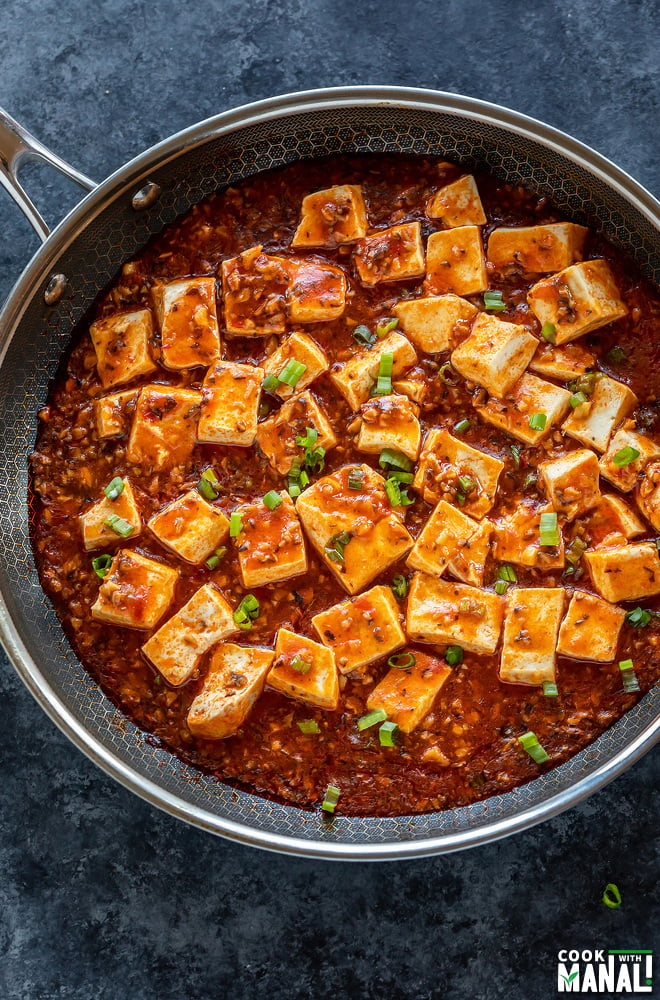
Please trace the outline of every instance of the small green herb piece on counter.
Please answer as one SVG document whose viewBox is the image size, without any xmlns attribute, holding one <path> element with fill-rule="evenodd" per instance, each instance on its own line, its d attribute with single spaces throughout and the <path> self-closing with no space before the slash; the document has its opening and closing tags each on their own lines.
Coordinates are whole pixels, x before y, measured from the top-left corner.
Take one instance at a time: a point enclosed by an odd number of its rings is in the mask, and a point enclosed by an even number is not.
<svg viewBox="0 0 660 1000">
<path fill-rule="evenodd" d="M 544 763 L 550 759 L 548 754 L 540 744 L 536 736 L 533 732 L 530 731 L 519 737 L 518 741 L 522 747 L 534 761 L 538 764 Z"/>
<path fill-rule="evenodd" d="M 608 883 L 603 891 L 602 900 L 605 905 L 609 908 L 618 908 L 622 902 L 622 897 L 619 889 L 617 885 L 613 883 Z"/>
<path fill-rule="evenodd" d="M 96 575 L 102 580 L 107 574 L 112 562 L 112 556 L 108 554 L 102 554 L 92 559 L 92 567 Z"/>
<path fill-rule="evenodd" d="M 105 496 L 110 500 L 114 500 L 118 498 L 124 490 L 125 486 L 123 479 L 120 477 L 114 477 L 104 489 Z"/>
</svg>

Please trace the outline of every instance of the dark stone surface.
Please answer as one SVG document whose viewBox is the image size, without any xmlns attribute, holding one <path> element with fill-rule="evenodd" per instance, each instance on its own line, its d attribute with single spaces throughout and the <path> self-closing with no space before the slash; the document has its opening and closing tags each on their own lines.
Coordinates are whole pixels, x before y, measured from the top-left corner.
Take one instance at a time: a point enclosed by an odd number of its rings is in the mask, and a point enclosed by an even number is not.
<svg viewBox="0 0 660 1000">
<path fill-rule="evenodd" d="M 80 754 L 42 714 L 4 660 L 0 664 L 1 825 L 0 836 L 0 996 L 9 1000 L 181 1000 L 383 996 L 545 1000 L 556 993 L 556 952 L 559 947 L 650 948 L 657 942 L 659 853 L 657 840 L 660 755 L 657 750 L 583 805 L 515 838 L 459 855 L 384 866 L 316 863 L 269 855 L 211 838 L 154 810 L 108 779 Z M 453 90 L 508 105 L 560 127 L 608 155 L 654 191 L 660 192 L 658 54 L 660 18 L 655 0 L 558 0 L 553 3 L 399 0 L 266 0 L 186 3 L 107 0 L 102 4 L 35 0 L 0 5 L 0 102 L 64 157 L 98 179 L 146 146 L 197 120 L 245 101 L 292 90 L 351 83 L 394 83 Z M 28 226 L 4 196 L 0 200 L 0 299 L 37 245 Z M 47 218 L 57 219 L 76 199 L 69 185 L 33 169 L 26 177 Z M 610 880 L 622 887 L 623 906 L 614 912 L 601 904 L 602 888 Z"/>
</svg>

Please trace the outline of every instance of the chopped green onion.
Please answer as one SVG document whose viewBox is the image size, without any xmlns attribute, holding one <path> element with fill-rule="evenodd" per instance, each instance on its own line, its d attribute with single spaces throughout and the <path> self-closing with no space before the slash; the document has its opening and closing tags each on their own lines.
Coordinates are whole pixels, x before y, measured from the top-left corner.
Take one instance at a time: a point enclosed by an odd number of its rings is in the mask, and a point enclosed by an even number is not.
<svg viewBox="0 0 660 1000">
<path fill-rule="evenodd" d="M 290 668 L 299 673 L 305 675 L 312 669 L 312 665 L 310 662 L 303 660 L 297 653 L 293 658 L 290 664 Z"/>
<path fill-rule="evenodd" d="M 271 490 L 263 497 L 263 501 L 266 507 L 271 511 L 275 510 L 282 503 L 282 499 L 277 491 Z"/>
<path fill-rule="evenodd" d="M 266 417 L 270 412 L 271 408 L 269 403 L 265 399 L 259 404 L 258 417 L 261 419 Z"/>
<path fill-rule="evenodd" d="M 412 653 L 402 653 L 391 656 L 388 660 L 388 666 L 399 669 L 408 669 L 415 665 L 416 659 Z"/>
<path fill-rule="evenodd" d="M 348 478 L 348 489 L 356 491 L 362 491 L 364 484 L 364 473 L 362 468 L 354 468 L 349 471 Z"/>
<path fill-rule="evenodd" d="M 574 393 L 583 392 L 588 396 L 592 395 L 597 383 L 603 376 L 601 372 L 584 373 L 578 378 L 569 382 L 567 387 Z"/>
<path fill-rule="evenodd" d="M 457 423 L 454 427 L 454 433 L 461 435 L 467 432 L 471 425 L 470 421 L 464 418 Z"/>
<path fill-rule="evenodd" d="M 503 293 L 500 291 L 486 291 L 483 296 L 484 304 L 484 309 L 488 311 L 503 311 L 506 309 L 506 305 L 503 301 Z"/>
<path fill-rule="evenodd" d="M 379 464 L 383 469 L 389 466 L 408 472 L 412 470 L 414 462 L 399 451 L 390 448 L 386 448 L 380 453 Z"/>
<path fill-rule="evenodd" d="M 238 537 L 243 529 L 242 516 L 240 513 L 235 511 L 230 514 L 230 537 L 234 538 Z"/>
<path fill-rule="evenodd" d="M 318 432 L 316 428 L 307 426 L 305 435 L 296 436 L 295 441 L 297 446 L 305 448 L 310 448 L 314 447 L 318 439 Z"/>
<path fill-rule="evenodd" d="M 609 908 L 617 908 L 621 905 L 622 897 L 619 889 L 617 885 L 613 883 L 608 883 L 605 888 L 602 897 L 603 903 Z"/>
<path fill-rule="evenodd" d="M 259 601 L 254 595 L 248 594 L 242 600 L 234 612 L 233 617 L 234 622 L 242 629 L 246 630 L 251 628 L 253 623 L 259 616 Z"/>
<path fill-rule="evenodd" d="M 394 470 L 388 470 L 388 478 L 398 483 L 411 484 L 414 480 L 414 475 L 411 473 Z"/>
<path fill-rule="evenodd" d="M 628 659 L 619 662 L 619 667 L 623 683 L 625 693 L 631 693 L 640 691 L 638 680 L 634 669 L 634 665 L 632 659 Z"/>
<path fill-rule="evenodd" d="M 345 560 L 344 550 L 346 545 L 350 542 L 352 535 L 347 531 L 343 531 L 331 537 L 324 547 L 324 550 L 328 558 L 333 562 L 344 564 Z"/>
<path fill-rule="evenodd" d="M 110 500 L 114 500 L 118 498 L 124 490 L 125 486 L 123 479 L 120 477 L 114 477 L 104 489 L 105 496 Z"/>
<path fill-rule="evenodd" d="M 204 480 L 208 482 L 216 489 L 220 489 L 220 482 L 213 468 L 209 467 L 202 472 L 201 476 Z"/>
<path fill-rule="evenodd" d="M 298 727 L 302 733 L 307 735 L 320 733 L 320 729 L 316 721 L 312 719 L 307 720 L 302 720 L 297 722 Z"/>
<path fill-rule="evenodd" d="M 328 784 L 322 804 L 322 810 L 329 813 L 334 814 L 340 795 L 340 790 L 336 785 Z"/>
<path fill-rule="evenodd" d="M 111 529 L 116 534 L 123 538 L 128 538 L 135 531 L 135 527 L 124 519 L 115 514 L 113 514 L 104 520 L 104 525 Z"/>
<path fill-rule="evenodd" d="M 458 481 L 462 492 L 467 495 L 475 490 L 477 485 L 475 481 L 472 477 L 463 475 L 458 477 Z"/>
<path fill-rule="evenodd" d="M 570 544 L 566 550 L 566 558 L 569 563 L 574 566 L 578 564 L 582 556 L 588 547 L 586 542 L 581 537 L 577 536 Z"/>
<path fill-rule="evenodd" d="M 408 589 L 408 582 L 405 576 L 401 574 L 396 574 L 393 578 L 391 587 L 394 594 L 398 599 L 402 599 L 407 595 Z"/>
<path fill-rule="evenodd" d="M 640 456 L 639 450 L 629 446 L 625 446 L 613 455 L 612 460 L 615 465 L 622 468 L 630 464 Z"/>
<path fill-rule="evenodd" d="M 364 716 L 358 719 L 357 723 L 358 729 L 361 732 L 379 723 L 386 721 L 389 715 L 382 709 L 377 709 L 368 713 Z"/>
<path fill-rule="evenodd" d="M 522 736 L 518 737 L 518 741 L 523 748 L 536 763 L 540 764 L 549 760 L 549 756 L 542 746 L 540 745 L 536 736 L 533 732 L 529 731 Z"/>
<path fill-rule="evenodd" d="M 292 499 L 298 498 L 301 494 L 300 483 L 290 480 L 289 479 L 288 490 L 289 494 Z"/>
<path fill-rule="evenodd" d="M 453 370 L 451 367 L 451 363 L 447 360 L 440 368 L 438 373 L 440 378 L 448 385 L 455 385 L 456 383 L 446 375 L 448 369 L 453 372 Z"/>
<path fill-rule="evenodd" d="M 518 469 L 520 468 L 520 447 L 514 444 L 510 446 L 510 450 L 512 454 L 514 462 L 515 468 Z"/>
<path fill-rule="evenodd" d="M 627 622 L 636 628 L 645 627 L 651 622 L 652 616 L 650 612 L 639 607 L 638 607 L 626 614 L 625 618 Z"/>
<path fill-rule="evenodd" d="M 537 473 L 533 471 L 527 474 L 523 483 L 523 489 L 527 489 L 536 484 L 537 482 Z"/>
<path fill-rule="evenodd" d="M 570 404 L 573 409 L 575 409 L 579 406 L 587 402 L 588 398 L 584 392 L 580 391 L 570 396 Z"/>
<path fill-rule="evenodd" d="M 102 579 L 106 576 L 112 562 L 112 556 L 108 554 L 104 554 L 96 557 L 92 560 L 92 567 L 97 576 Z"/>
<path fill-rule="evenodd" d="M 352 335 L 355 341 L 361 345 L 366 346 L 370 346 L 374 344 L 377 338 L 376 333 L 372 332 L 366 325 L 358 325 L 353 331 Z"/>
<path fill-rule="evenodd" d="M 277 377 L 279 382 L 288 385 L 294 389 L 298 382 L 307 369 L 306 365 L 293 359 L 289 359 L 286 364 Z"/>
<path fill-rule="evenodd" d="M 495 585 L 495 590 L 498 595 L 503 595 L 507 592 L 508 588 L 508 584 L 503 580 L 498 580 Z"/>
<path fill-rule="evenodd" d="M 396 744 L 399 728 L 398 724 L 392 721 L 386 721 L 379 727 L 379 737 L 380 745 L 384 747 L 394 747 Z"/>
<path fill-rule="evenodd" d="M 513 567 L 508 564 L 502 564 L 499 568 L 498 575 L 500 580 L 511 582 L 517 582 L 517 578 Z"/>
<path fill-rule="evenodd" d="M 547 697 L 557 698 L 559 694 L 557 685 L 555 682 L 547 681 L 543 681 L 543 694 Z"/>
<path fill-rule="evenodd" d="M 485 604 L 476 602 L 468 598 L 459 600 L 459 612 L 462 613 L 473 614 L 483 616 L 486 610 Z"/>
<path fill-rule="evenodd" d="M 544 430 L 547 422 L 547 417 L 545 413 L 537 412 L 530 415 L 528 422 L 530 429 L 535 430 Z"/>
<path fill-rule="evenodd" d="M 316 445 L 318 438 L 318 430 L 313 427 L 307 427 L 305 436 L 297 436 L 295 440 L 296 445 L 305 449 L 303 460 L 304 464 L 312 471 L 316 469 L 321 472 L 324 466 L 325 448 Z M 301 486 L 306 484 L 302 484 L 302 473 L 301 476 Z"/>
<path fill-rule="evenodd" d="M 380 339 L 384 338 L 384 337 L 398 326 L 399 320 L 395 318 L 387 318 L 389 319 L 378 320 L 376 327 L 376 336 Z"/>
<path fill-rule="evenodd" d="M 372 394 L 375 396 L 389 395 L 392 391 L 392 376 L 394 355 L 390 352 L 384 352 L 380 357 L 379 366 L 376 384 Z"/>
<path fill-rule="evenodd" d="M 271 394 L 276 393 L 280 385 L 280 381 L 276 375 L 272 374 L 268 374 L 262 381 L 261 386 L 263 390 Z"/>
<path fill-rule="evenodd" d="M 559 546 L 560 542 L 559 532 L 556 512 L 543 512 L 540 516 L 539 530 L 540 536 L 540 544 L 543 546 L 550 546 L 555 547 Z"/>
<path fill-rule="evenodd" d="M 460 664 L 463 660 L 463 648 L 457 645 L 449 645 L 445 652 L 445 660 L 449 666 L 454 666 Z"/>
<path fill-rule="evenodd" d="M 201 496 L 208 501 L 217 499 L 219 493 L 215 487 L 220 485 L 216 475 L 212 469 L 207 469 L 202 475 L 196 487 Z"/>
<path fill-rule="evenodd" d="M 401 491 L 398 484 L 395 480 L 389 479 L 385 481 L 385 490 L 390 504 L 393 508 L 401 504 Z"/>
<path fill-rule="evenodd" d="M 227 551 L 227 547 L 218 547 L 213 555 L 207 559 L 205 564 L 208 568 L 212 570 L 216 568 L 219 564 L 221 559 L 223 558 Z"/>
<path fill-rule="evenodd" d="M 627 355 L 620 346 L 616 345 L 606 353 L 606 358 L 610 363 L 619 364 L 627 360 Z"/>
<path fill-rule="evenodd" d="M 546 322 L 542 324 L 541 332 L 541 336 L 548 342 L 552 344 L 556 344 L 556 329 L 555 325 L 550 322 Z"/>
</svg>

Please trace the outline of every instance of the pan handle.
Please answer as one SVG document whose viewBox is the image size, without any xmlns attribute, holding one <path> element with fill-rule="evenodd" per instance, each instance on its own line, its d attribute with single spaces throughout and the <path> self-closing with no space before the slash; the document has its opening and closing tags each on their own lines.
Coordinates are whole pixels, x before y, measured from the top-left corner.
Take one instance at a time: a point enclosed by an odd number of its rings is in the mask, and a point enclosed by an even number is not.
<svg viewBox="0 0 660 1000">
<path fill-rule="evenodd" d="M 18 178 L 18 172 L 23 163 L 30 160 L 38 160 L 47 164 L 65 175 L 85 189 L 90 191 L 96 187 L 96 183 L 67 163 L 43 145 L 0 107 L 0 183 L 8 192 L 43 241 L 49 236 L 50 230 L 40 213 L 22 186 Z"/>
</svg>

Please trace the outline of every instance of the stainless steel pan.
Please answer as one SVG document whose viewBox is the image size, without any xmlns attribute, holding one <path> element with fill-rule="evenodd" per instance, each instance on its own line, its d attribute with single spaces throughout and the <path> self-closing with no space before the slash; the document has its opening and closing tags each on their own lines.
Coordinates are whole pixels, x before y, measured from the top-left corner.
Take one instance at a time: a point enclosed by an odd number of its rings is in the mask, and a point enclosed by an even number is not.
<svg viewBox="0 0 660 1000">
<path fill-rule="evenodd" d="M 660 204 L 630 177 L 595 152 L 558 131 L 514 112 L 463 97 L 414 89 L 355 87 L 288 95 L 239 108 L 195 125 L 144 152 L 98 186 L 54 156 L 4 114 L 0 115 L 0 179 L 45 241 L 17 282 L 0 316 L 0 425 L 4 431 L 0 467 L 0 635 L 15 668 L 42 707 L 78 747 L 107 772 L 153 804 L 199 827 L 252 845 L 295 854 L 340 859 L 395 859 L 455 850 L 517 832 L 563 810 L 605 784 L 645 753 L 660 736 L 660 690 L 658 686 L 599 740 L 564 765 L 521 788 L 465 808 L 426 815 L 382 819 L 337 817 L 329 826 L 316 814 L 234 790 L 183 765 L 173 756 L 146 743 L 141 733 L 111 704 L 75 658 L 38 583 L 30 545 L 26 458 L 34 442 L 37 413 L 72 329 L 107 282 L 150 236 L 209 193 L 264 169 L 334 152 L 393 151 L 436 154 L 471 165 L 482 165 L 506 179 L 549 194 L 567 216 L 596 225 L 631 254 L 649 277 L 660 283 Z M 40 157 L 91 191 L 52 233 L 17 181 L 17 171 L 25 157 Z"/>
</svg>

